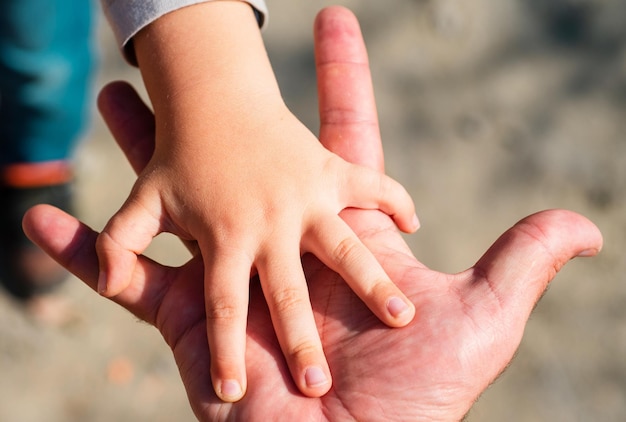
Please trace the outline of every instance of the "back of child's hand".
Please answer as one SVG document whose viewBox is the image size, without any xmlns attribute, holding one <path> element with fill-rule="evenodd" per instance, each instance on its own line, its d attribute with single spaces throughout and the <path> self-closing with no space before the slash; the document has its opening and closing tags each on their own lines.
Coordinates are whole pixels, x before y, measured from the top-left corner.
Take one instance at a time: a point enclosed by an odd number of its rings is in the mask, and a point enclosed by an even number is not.
<svg viewBox="0 0 626 422">
<path fill-rule="evenodd" d="M 414 317 L 413 306 L 387 276 L 378 262 L 338 214 L 347 207 L 381 209 L 393 218 L 400 229 L 409 232 L 417 229 L 412 201 L 404 189 L 392 179 L 375 171 L 348 163 L 323 148 L 314 136 L 285 109 L 274 120 L 278 125 L 238 127 L 227 141 L 219 138 L 229 133 L 215 133 L 197 142 L 198 149 L 157 150 L 149 165 L 140 176 L 124 206 L 110 221 L 99 237 L 98 250 L 101 271 L 99 289 L 102 295 L 114 296 L 133 283 L 129 278 L 137 257 L 161 231 L 171 232 L 185 239 L 197 239 L 205 265 L 205 292 L 209 342 L 213 359 L 214 384 L 220 396 L 227 400 L 238 400 L 245 390 L 245 334 L 250 274 L 254 269 L 258 272 L 277 335 L 297 385 L 306 394 L 315 396 L 325 393 L 331 386 L 330 376 L 314 321 L 300 259 L 301 254 L 310 252 L 341 275 L 378 318 L 390 327 L 404 326 Z M 210 152 L 201 150 L 203 145 L 211 145 Z"/>
<path fill-rule="evenodd" d="M 414 307 L 384 273 L 382 267 L 338 214 L 347 207 L 379 209 L 391 216 L 399 228 L 408 232 L 418 228 L 413 205 L 406 191 L 397 183 L 376 171 L 352 165 L 329 152 L 289 111 L 283 103 L 254 18 L 248 5 L 240 2 L 212 2 L 171 12 L 137 35 L 134 44 L 142 74 L 156 114 L 155 154 L 139 177 L 126 203 L 105 227 L 96 244 L 100 265 L 99 292 L 109 297 L 134 286 L 130 277 L 138 256 L 160 232 L 170 232 L 184 239 L 197 241 L 204 264 L 204 289 L 212 381 L 219 398 L 228 401 L 240 400 L 246 389 L 245 345 L 250 274 L 257 271 L 275 331 L 296 385 L 307 396 L 320 396 L 331 388 L 331 377 L 314 320 L 300 258 L 303 253 L 310 252 L 341 275 L 378 318 L 391 327 L 405 326 L 414 316 Z"/>
</svg>

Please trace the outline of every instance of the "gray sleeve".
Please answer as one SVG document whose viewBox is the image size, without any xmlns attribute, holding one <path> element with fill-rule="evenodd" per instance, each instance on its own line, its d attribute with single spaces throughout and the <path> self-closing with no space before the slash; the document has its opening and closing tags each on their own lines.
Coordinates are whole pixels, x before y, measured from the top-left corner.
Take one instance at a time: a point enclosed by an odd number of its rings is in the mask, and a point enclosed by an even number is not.
<svg viewBox="0 0 626 422">
<path fill-rule="evenodd" d="M 132 43 L 129 42 L 136 33 L 144 27 L 158 18 L 168 13 L 184 7 L 213 0 L 101 0 L 103 11 L 113 31 L 119 46 L 123 49 L 125 56 L 131 63 L 135 63 L 134 53 L 132 50 Z M 254 8 L 260 26 L 263 27 L 267 20 L 267 9 L 264 0 L 244 0 Z"/>
</svg>

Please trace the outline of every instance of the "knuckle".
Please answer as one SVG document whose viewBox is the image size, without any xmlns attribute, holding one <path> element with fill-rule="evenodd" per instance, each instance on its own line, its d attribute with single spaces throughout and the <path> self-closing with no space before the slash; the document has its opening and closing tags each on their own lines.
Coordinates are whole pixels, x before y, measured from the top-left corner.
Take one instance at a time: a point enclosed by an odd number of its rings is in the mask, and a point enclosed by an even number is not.
<svg viewBox="0 0 626 422">
<path fill-rule="evenodd" d="M 359 261 L 360 251 L 360 242 L 352 236 L 349 236 L 342 239 L 337 245 L 334 250 L 332 254 L 332 258 L 338 266 L 344 267 L 345 266 L 351 266 Z"/>
<path fill-rule="evenodd" d="M 104 253 L 119 249 L 119 244 L 111 235 L 108 231 L 104 231 L 98 235 L 96 241 L 96 250 Z"/>
<path fill-rule="evenodd" d="M 206 309 L 206 317 L 208 322 L 214 325 L 231 325 L 232 321 L 237 320 L 242 314 L 241 310 L 232 302 L 234 301 L 225 298 L 221 299 L 217 299 L 213 298 L 210 303 L 207 304 Z"/>
<path fill-rule="evenodd" d="M 307 309 L 307 298 L 301 289 L 293 288 L 287 288 L 285 289 L 280 289 L 272 294 L 273 307 L 276 312 L 281 315 L 287 315 L 296 313 L 303 309 Z"/>
<path fill-rule="evenodd" d="M 334 154 L 329 154 L 326 158 L 323 166 L 324 170 L 331 174 L 336 174 L 342 171 L 346 170 L 346 163 L 343 159 L 338 156 Z"/>
<path fill-rule="evenodd" d="M 378 303 L 384 302 L 387 298 L 393 294 L 397 294 L 394 284 L 390 280 L 382 279 L 377 279 L 370 284 L 365 294 L 368 298 Z"/>
<path fill-rule="evenodd" d="M 291 360 L 296 361 L 309 361 L 311 356 L 315 356 L 322 352 L 319 346 L 315 342 L 308 338 L 303 338 L 296 341 L 290 346 L 288 352 L 288 356 Z"/>
<path fill-rule="evenodd" d="M 245 357 L 243 357 L 240 350 L 234 349 L 230 350 L 229 349 L 225 350 L 220 350 L 220 353 L 213 353 L 211 356 L 211 362 L 210 362 L 214 372 L 222 374 L 219 378 L 223 378 L 226 374 L 235 372 L 239 372 L 240 364 Z"/>
</svg>

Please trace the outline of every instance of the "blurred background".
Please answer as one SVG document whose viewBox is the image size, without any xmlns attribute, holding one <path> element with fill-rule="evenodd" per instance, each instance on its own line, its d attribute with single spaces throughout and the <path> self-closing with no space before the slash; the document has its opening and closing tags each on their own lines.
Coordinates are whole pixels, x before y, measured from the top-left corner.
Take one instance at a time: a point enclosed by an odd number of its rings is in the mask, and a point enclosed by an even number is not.
<svg viewBox="0 0 626 422">
<path fill-rule="evenodd" d="M 531 317 L 522 344 L 510 368 L 482 396 L 469 415 L 468 421 L 623 421 L 626 414 L 626 121 L 626 4 L 621 0 L 413 0 L 306 2 L 267 0 L 271 19 L 264 38 L 287 104 L 316 133 L 318 122 L 311 24 L 319 8 L 338 3 L 351 8 L 360 20 L 370 56 L 388 173 L 406 186 L 414 198 L 422 224 L 419 233 L 406 238 L 418 258 L 434 269 L 455 273 L 471 266 L 501 233 L 524 216 L 546 208 L 567 208 L 584 214 L 599 226 L 605 237 L 604 251 L 596 258 L 573 261 L 561 271 Z M 79 315 L 72 324 L 54 328 L 34 324 L 7 298 L 0 294 L 0 421 L 193 421 L 173 359 L 157 333 L 116 306 L 99 298 L 75 279 L 63 289 Z M 127 196 L 135 178 L 94 109 L 92 126 L 78 154 L 79 216 L 94 228 L 101 229 Z M 109 80 L 124 79 L 141 86 L 138 72 L 123 62 L 106 24 L 101 21 L 97 43 L 101 61 L 96 90 Z M 187 256 L 172 238 L 159 237 L 148 255 L 175 266 L 185 261 Z"/>
</svg>

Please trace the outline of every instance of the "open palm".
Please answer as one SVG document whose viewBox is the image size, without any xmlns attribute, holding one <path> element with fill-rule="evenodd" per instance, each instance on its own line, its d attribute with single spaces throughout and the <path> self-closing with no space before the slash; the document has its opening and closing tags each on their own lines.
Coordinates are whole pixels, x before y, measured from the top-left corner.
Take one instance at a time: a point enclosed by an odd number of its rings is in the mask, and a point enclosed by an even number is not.
<svg viewBox="0 0 626 422">
<path fill-rule="evenodd" d="M 113 299 L 142 319 L 156 326 L 172 349 L 194 411 L 200 420 L 284 421 L 331 420 L 460 420 L 481 392 L 505 368 L 519 344 L 530 312 L 554 275 L 571 257 L 595 255 L 601 247 L 602 239 L 596 227 L 584 217 L 568 211 L 552 210 L 529 216 L 503 234 L 471 269 L 453 276 L 429 270 L 414 257 L 389 217 L 377 211 L 346 210 L 342 215 L 375 254 L 391 278 L 414 303 L 418 312 L 413 323 L 402 329 L 384 327 L 337 275 L 308 254 L 303 257 L 314 313 L 333 377 L 333 388 L 321 398 L 306 398 L 296 390 L 274 332 L 257 278 L 252 278 L 247 340 L 248 392 L 238 403 L 223 403 L 215 396 L 210 378 L 203 291 L 203 264 L 198 254 L 181 268 L 164 267 L 144 257 L 137 262 L 132 287 Z M 356 19 L 346 8 L 329 8 L 318 14 L 315 39 L 322 127 L 319 138 L 325 146 L 348 160 L 382 170 L 382 152 L 366 54 Z M 50 206 L 37 206 L 27 214 L 23 224 L 28 235 L 58 261 L 95 289 L 99 267 L 94 246 L 97 234 L 72 217 Z M 105 88 L 100 98 L 101 110 L 113 133 L 135 169 L 140 170 L 149 159 L 154 141 L 153 117 L 127 84 L 117 83 Z"/>
</svg>

